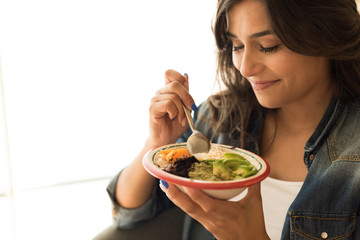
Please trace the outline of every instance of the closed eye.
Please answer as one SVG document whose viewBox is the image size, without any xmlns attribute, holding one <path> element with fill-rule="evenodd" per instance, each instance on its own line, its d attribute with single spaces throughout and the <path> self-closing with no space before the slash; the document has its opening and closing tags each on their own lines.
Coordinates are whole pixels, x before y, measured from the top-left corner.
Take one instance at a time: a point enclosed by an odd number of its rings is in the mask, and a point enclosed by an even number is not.
<svg viewBox="0 0 360 240">
<path fill-rule="evenodd" d="M 243 49 L 245 47 L 243 46 L 236 46 L 234 44 L 232 50 L 234 51 L 238 51 Z"/>
<path fill-rule="evenodd" d="M 266 47 L 260 46 L 260 51 L 266 53 L 273 53 L 277 51 L 280 45 L 276 45 L 276 46 L 266 48 L 268 47 Z M 232 51 L 239 51 L 244 49 L 244 46 L 238 46 L 234 45 L 233 44 Z"/>
<path fill-rule="evenodd" d="M 278 51 L 279 45 L 277 45 L 272 47 L 266 48 L 262 46 L 259 48 L 261 48 L 261 52 L 267 53 L 271 53 L 276 52 L 277 49 Z"/>
</svg>

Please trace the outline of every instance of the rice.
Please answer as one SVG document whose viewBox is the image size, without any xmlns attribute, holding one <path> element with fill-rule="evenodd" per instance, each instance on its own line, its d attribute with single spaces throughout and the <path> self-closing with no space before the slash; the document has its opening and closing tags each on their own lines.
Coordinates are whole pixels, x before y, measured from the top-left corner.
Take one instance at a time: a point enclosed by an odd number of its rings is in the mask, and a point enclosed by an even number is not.
<svg viewBox="0 0 360 240">
<path fill-rule="evenodd" d="M 203 160 L 213 159 L 211 160 L 218 160 L 223 159 L 224 155 L 225 152 L 229 152 L 228 151 L 224 151 L 224 149 L 219 147 L 220 146 L 212 146 L 212 147 L 208 153 L 198 153 L 193 155 L 200 161 Z"/>
</svg>

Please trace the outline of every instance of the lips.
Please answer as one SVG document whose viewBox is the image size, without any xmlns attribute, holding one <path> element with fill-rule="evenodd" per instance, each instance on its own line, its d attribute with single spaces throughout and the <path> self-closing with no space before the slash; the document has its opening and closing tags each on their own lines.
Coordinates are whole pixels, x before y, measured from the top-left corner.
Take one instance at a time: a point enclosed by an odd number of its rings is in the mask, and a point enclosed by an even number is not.
<svg viewBox="0 0 360 240">
<path fill-rule="evenodd" d="M 254 81 L 250 80 L 250 84 L 252 85 L 253 89 L 258 91 L 267 89 L 268 88 L 269 88 L 274 85 L 278 83 L 280 80 L 261 81 Z"/>
</svg>

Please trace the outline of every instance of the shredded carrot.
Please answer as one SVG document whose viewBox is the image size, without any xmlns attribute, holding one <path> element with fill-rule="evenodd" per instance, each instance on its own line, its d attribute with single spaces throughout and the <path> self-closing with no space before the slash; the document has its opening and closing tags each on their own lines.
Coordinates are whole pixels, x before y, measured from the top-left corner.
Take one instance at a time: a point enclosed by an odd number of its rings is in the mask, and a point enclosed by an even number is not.
<svg viewBox="0 0 360 240">
<path fill-rule="evenodd" d="M 181 158 L 190 157 L 190 154 L 187 149 L 177 149 L 171 150 L 173 149 L 169 149 L 167 150 L 163 150 L 159 152 L 159 154 L 161 157 L 163 159 L 171 162 Z"/>
</svg>

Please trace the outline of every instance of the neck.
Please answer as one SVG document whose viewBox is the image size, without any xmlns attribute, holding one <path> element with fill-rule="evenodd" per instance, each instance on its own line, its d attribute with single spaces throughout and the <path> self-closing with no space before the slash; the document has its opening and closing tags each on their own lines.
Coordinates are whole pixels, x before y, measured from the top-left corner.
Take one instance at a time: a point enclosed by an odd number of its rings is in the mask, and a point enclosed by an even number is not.
<svg viewBox="0 0 360 240">
<path fill-rule="evenodd" d="M 295 133 L 313 133 L 323 116 L 332 98 L 333 94 L 319 94 L 317 98 L 309 100 L 306 102 L 298 103 L 294 103 L 288 106 L 285 106 L 274 111 L 274 118 L 278 126 L 280 126 L 288 131 Z"/>
</svg>

